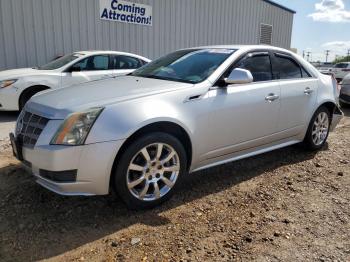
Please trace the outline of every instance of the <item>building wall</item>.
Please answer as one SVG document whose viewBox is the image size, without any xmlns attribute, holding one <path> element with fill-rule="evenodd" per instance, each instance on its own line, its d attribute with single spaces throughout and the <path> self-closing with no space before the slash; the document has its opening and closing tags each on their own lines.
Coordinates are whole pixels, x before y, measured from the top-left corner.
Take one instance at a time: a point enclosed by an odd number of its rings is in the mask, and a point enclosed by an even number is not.
<svg viewBox="0 0 350 262">
<path fill-rule="evenodd" d="M 145 26 L 99 20 L 99 0 L 0 0 L 0 69 L 17 68 L 43 64 L 59 55 L 81 50 L 115 50 L 133 52 L 153 59 L 176 49 L 194 46 L 218 44 L 259 44 L 260 23 L 272 24 L 273 28 L 272 45 L 286 48 L 290 47 L 292 31 L 293 17 L 292 13 L 261 0 L 133 0 L 137 2 L 153 6 L 153 26 Z"/>
</svg>

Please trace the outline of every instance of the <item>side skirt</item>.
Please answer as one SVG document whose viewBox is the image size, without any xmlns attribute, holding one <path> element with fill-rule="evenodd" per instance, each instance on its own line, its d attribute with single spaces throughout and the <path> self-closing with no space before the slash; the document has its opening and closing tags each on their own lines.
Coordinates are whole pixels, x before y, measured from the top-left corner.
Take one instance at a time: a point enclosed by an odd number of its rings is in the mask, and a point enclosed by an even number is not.
<svg viewBox="0 0 350 262">
<path fill-rule="evenodd" d="M 212 167 L 224 164 L 253 156 L 261 154 L 288 146 L 299 143 L 302 141 L 296 139 L 290 140 L 292 139 L 288 139 L 288 141 L 279 141 L 278 144 L 276 143 L 272 144 L 274 145 L 269 144 L 269 146 L 262 146 L 252 149 L 242 151 L 233 153 L 233 154 L 222 156 L 224 157 L 219 157 L 205 161 L 202 162 L 203 165 L 200 164 L 199 167 L 190 170 L 190 173 L 198 171 Z"/>
</svg>

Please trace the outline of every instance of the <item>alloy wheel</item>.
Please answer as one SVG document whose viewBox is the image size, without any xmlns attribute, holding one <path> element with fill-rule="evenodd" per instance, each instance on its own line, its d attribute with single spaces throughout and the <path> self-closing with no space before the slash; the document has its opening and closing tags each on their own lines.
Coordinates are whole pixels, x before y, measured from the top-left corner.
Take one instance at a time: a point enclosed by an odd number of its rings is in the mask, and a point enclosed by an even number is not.
<svg viewBox="0 0 350 262">
<path fill-rule="evenodd" d="M 317 146 L 323 144 L 327 137 L 329 129 L 329 117 L 327 113 L 325 112 L 320 112 L 316 118 L 315 117 L 314 123 L 312 129 L 312 137 L 313 143 Z"/>
<path fill-rule="evenodd" d="M 172 146 L 162 143 L 155 143 L 146 146 L 136 153 L 129 164 L 127 172 L 127 186 L 131 194 L 138 199 L 145 201 L 153 201 L 161 198 L 169 192 L 175 184 L 180 171 L 180 167 L 179 156 Z"/>
</svg>

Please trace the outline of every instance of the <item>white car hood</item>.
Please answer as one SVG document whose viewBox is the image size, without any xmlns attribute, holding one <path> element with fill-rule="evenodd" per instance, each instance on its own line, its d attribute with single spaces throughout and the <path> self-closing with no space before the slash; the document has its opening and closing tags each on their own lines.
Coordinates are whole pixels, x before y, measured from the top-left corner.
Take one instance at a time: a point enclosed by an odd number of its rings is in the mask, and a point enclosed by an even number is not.
<svg viewBox="0 0 350 262">
<path fill-rule="evenodd" d="M 94 81 L 78 85 L 41 93 L 33 97 L 28 103 L 26 107 L 31 111 L 52 119 L 62 119 L 69 113 L 94 107 L 107 106 L 115 103 L 161 93 L 194 86 L 191 84 L 147 78 L 128 76 L 121 76 L 114 78 L 110 78 L 102 80 Z"/>
<path fill-rule="evenodd" d="M 38 70 L 31 68 L 24 68 L 20 69 L 14 69 L 10 70 L 0 71 L 0 81 L 3 80 L 15 79 L 18 78 L 28 76 L 37 75 L 41 75 L 46 74 L 53 71 L 42 70 Z"/>
</svg>

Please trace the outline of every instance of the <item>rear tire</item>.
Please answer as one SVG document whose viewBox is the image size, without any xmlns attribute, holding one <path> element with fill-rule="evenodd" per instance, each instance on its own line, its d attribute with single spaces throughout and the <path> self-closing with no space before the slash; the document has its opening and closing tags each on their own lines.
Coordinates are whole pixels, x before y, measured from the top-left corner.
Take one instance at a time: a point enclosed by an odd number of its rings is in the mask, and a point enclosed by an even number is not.
<svg viewBox="0 0 350 262">
<path fill-rule="evenodd" d="M 115 171 L 113 175 L 113 185 L 118 194 L 130 209 L 146 209 L 154 207 L 169 199 L 178 187 L 181 179 L 186 171 L 187 163 L 187 158 L 185 150 L 181 142 L 173 136 L 165 133 L 157 132 L 145 135 L 137 139 L 129 145 L 117 162 L 115 167 Z"/>
<path fill-rule="evenodd" d="M 321 149 L 325 144 L 328 138 L 331 121 L 330 113 L 328 109 L 326 107 L 322 106 L 316 111 L 311 120 L 305 137 L 303 143 L 306 148 L 313 151 Z"/>
</svg>

